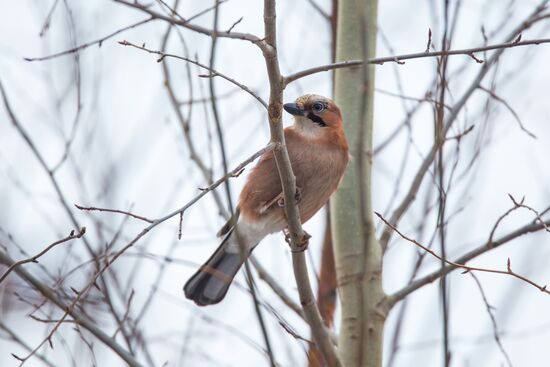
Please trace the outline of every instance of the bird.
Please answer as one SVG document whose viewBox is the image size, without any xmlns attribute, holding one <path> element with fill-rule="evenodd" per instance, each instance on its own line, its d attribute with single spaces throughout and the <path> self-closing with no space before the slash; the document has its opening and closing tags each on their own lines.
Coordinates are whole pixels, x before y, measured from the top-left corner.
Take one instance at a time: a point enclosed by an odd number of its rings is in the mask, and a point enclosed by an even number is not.
<svg viewBox="0 0 550 367">
<path fill-rule="evenodd" d="M 184 295 L 201 307 L 219 303 L 225 296 L 235 276 L 252 251 L 266 235 L 285 230 L 287 226 L 284 210 L 284 202 L 281 184 L 273 152 L 269 151 L 262 156 L 250 173 L 239 196 L 238 205 L 234 214 L 216 235 L 224 240 L 210 257 L 184 285 Z M 336 190 L 343 176 L 349 159 L 348 146 L 343 127 L 342 112 L 334 101 L 326 97 L 313 94 L 307 94 L 297 98 L 294 103 L 285 103 L 283 109 L 294 117 L 294 124 L 284 129 L 285 142 L 296 182 L 296 192 L 295 196 L 302 223 L 307 221 L 328 202 L 329 198 Z"/>
</svg>

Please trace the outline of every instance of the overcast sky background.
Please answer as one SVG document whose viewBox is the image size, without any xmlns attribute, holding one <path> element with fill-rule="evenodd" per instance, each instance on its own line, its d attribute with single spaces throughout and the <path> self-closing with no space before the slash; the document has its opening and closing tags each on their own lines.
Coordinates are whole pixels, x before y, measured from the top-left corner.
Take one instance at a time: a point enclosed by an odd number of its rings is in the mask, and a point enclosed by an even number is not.
<svg viewBox="0 0 550 367">
<path fill-rule="evenodd" d="M 56 176 L 69 203 L 125 209 L 156 219 L 189 201 L 206 182 L 191 160 L 163 84 L 162 69 L 155 56 L 116 43 L 123 39 L 159 50 L 166 24 L 156 21 L 129 31 L 80 53 L 82 111 L 71 155 Z M 464 138 L 458 172 L 468 165 L 476 139 L 483 139 L 484 148 L 468 179 L 460 182 L 449 195 L 448 213 L 459 211 L 448 226 L 449 258 L 454 258 L 483 243 L 497 218 L 512 206 L 508 193 L 541 211 L 550 205 L 550 138 L 548 97 L 550 44 L 506 50 L 499 67 L 498 94 L 507 100 L 536 139 L 527 136 L 502 104 L 493 103 L 488 121 L 478 117 L 488 95 L 478 90 L 461 115 L 453 132 L 473 124 L 475 132 Z M 178 221 L 174 218 L 148 234 L 129 252 L 145 251 L 159 256 L 169 255 L 191 263 L 171 263 L 160 284 L 153 284 L 160 262 L 146 260 L 131 280 L 127 271 L 136 259 L 130 255 L 114 263 L 125 283 L 133 284 L 136 310 L 154 285 L 160 289 L 144 321 L 157 365 L 180 366 L 267 366 L 265 354 L 250 344 L 263 345 L 250 298 L 243 287 L 233 286 L 222 304 L 200 309 L 183 297 L 182 285 L 218 244 L 215 234 L 223 222 L 210 195 L 191 208 L 183 218 L 183 240 L 177 241 Z M 67 11 L 61 1 L 43 38 L 39 34 L 53 0 L 0 0 L 0 77 L 16 114 L 50 167 L 59 161 L 75 115 L 77 96 L 71 55 L 44 62 L 27 63 L 22 57 L 42 56 L 93 40 L 147 16 L 138 11 L 107 1 L 68 1 L 77 28 L 72 42 Z M 3 105 L 0 112 L 0 240 L 15 258 L 23 257 L 8 240 L 8 233 L 31 255 L 73 229 L 44 171 L 11 124 Z M 515 366 L 547 366 L 550 361 L 547 351 L 550 340 L 550 297 L 512 278 L 491 274 L 478 274 L 501 329 L 502 342 Z M 477 287 L 469 275 L 451 274 L 451 344 L 454 366 L 501 366 L 505 361 L 492 336 L 491 323 Z M 278 40 L 282 74 L 330 62 L 330 38 L 328 26 L 306 0 L 278 2 Z M 264 108 L 252 98 L 221 79 L 215 80 L 221 98 L 219 105 L 231 168 L 265 145 L 270 137 Z M 442 346 L 437 283 L 413 293 L 395 366 L 441 366 Z M 429 27 L 434 31 L 433 42 L 439 49 L 441 40 L 441 8 L 435 23 L 430 6 L 438 1 L 381 1 L 379 11 L 379 27 L 397 54 L 424 51 Z M 493 40 L 498 42 L 536 7 L 538 1 L 488 1 L 464 0 L 452 48 L 472 47 L 482 45 L 481 26 L 491 32 L 507 17 L 504 28 Z M 523 237 L 472 262 L 476 266 L 504 269 L 510 257 L 514 270 L 542 284 L 550 282 L 550 234 L 542 232 Z M 263 58 L 256 47 L 244 41 L 220 39 L 216 69 L 249 86 L 266 100 L 269 92 Z M 436 67 L 435 59 L 420 59 L 400 65 L 387 64 L 377 67 L 377 88 L 398 93 L 395 75 L 398 70 L 405 95 L 421 98 L 432 81 Z M 406 145 L 406 134 L 402 134 L 374 160 L 374 210 L 386 212 Z M 425 103 L 412 122 L 413 147 L 410 151 L 397 197 L 402 198 L 433 139 L 433 110 Z M 298 300 L 288 247 L 280 234 L 268 237 L 255 253 L 275 278 Z M 406 285 L 416 250 L 408 243 L 394 238 L 385 258 L 384 287 L 388 294 Z M 210 108 L 194 106 L 190 127 L 199 152 L 214 168 L 215 178 L 222 174 Z M 220 7 L 220 29 L 225 29 L 243 16 L 235 31 L 263 34 L 261 1 L 229 0 Z M 46 336 L 44 326 L 26 317 L 27 308 L 0 287 L 0 298 L 5 306 L 1 318 L 22 334 L 33 348 Z M 277 361 L 283 366 L 304 365 L 305 345 L 287 334 L 272 315 L 266 313 Z M 375 146 L 384 140 L 406 115 L 400 99 L 377 92 L 375 106 Z M 104 237 L 110 238 L 125 218 L 105 213 L 84 213 L 72 208 L 80 223 L 88 228 L 88 239 L 99 247 L 104 245 L 96 230 L 98 220 L 104 221 Z M 331 73 L 322 73 L 291 84 L 285 92 L 285 102 L 307 93 L 331 95 Z M 449 74 L 466 65 L 466 72 L 450 82 L 450 104 L 459 97 L 481 66 L 465 55 L 450 58 Z M 196 76 L 203 72 L 192 66 L 192 80 L 187 80 L 184 62 L 167 60 L 182 100 L 188 98 L 187 85 L 192 82 L 196 96 L 207 89 L 207 81 Z M 75 242 L 47 254 L 40 262 L 55 274 L 57 269 L 69 270 L 67 251 L 86 261 L 83 243 Z M 313 237 L 309 248 L 310 268 L 318 270 L 324 218 L 321 213 L 304 226 Z M 261 299 L 270 304 L 301 334 L 308 336 L 307 326 L 282 304 L 260 281 Z M 211 39 L 182 29 L 191 56 L 207 63 Z M 420 218 L 423 199 L 421 194 L 399 227 L 408 234 L 423 219 L 434 229 L 436 215 Z M 68 325 L 60 329 L 80 367 L 92 365 L 89 352 L 75 344 L 77 336 Z M 496 234 L 506 233 L 533 220 L 532 213 L 519 210 L 504 221 Z M 0 366 L 18 365 L 9 353 L 25 355 L 21 347 L 0 338 Z M 95 340 L 98 366 L 124 365 L 120 359 Z M 115 248 L 120 248 L 143 228 L 143 223 L 129 219 Z M 188 17 L 208 7 L 211 2 L 182 1 L 179 12 Z M 548 20 L 524 33 L 522 40 L 550 37 Z M 43 351 L 60 366 L 71 365 L 62 347 Z M 67 281 L 67 286 L 82 287 L 87 279 L 76 272 Z M 388 318 L 385 337 L 389 345 L 398 308 Z M 173 32 L 168 49 L 171 53 L 183 53 L 178 37 Z M 230 183 L 236 199 L 248 171 Z M 430 257 L 421 271 L 423 275 L 437 268 L 438 262 Z M 211 28 L 212 13 L 194 21 Z M 378 42 L 378 56 L 391 55 L 383 41 Z M 31 263 L 24 266 L 39 277 L 44 274 Z M 179 349 L 190 334 L 183 357 Z M 316 2 L 329 11 L 329 1 Z M 428 174 L 422 187 L 433 184 Z M 36 358 L 28 366 L 42 366 Z M 285 125 L 291 124 L 290 116 L 284 115 Z M 241 273 L 237 282 L 245 284 Z"/>
</svg>

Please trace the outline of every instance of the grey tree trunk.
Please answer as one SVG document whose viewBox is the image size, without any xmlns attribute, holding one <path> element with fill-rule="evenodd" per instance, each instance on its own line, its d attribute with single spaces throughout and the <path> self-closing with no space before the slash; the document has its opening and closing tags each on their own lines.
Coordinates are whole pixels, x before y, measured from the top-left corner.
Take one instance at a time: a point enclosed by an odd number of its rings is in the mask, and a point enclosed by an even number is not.
<svg viewBox="0 0 550 367">
<path fill-rule="evenodd" d="M 352 158 L 342 183 L 331 204 L 333 233 L 337 279 L 342 308 L 342 320 L 338 343 L 341 360 L 346 367 L 382 367 L 383 331 L 386 312 L 382 307 L 385 295 L 382 289 L 381 269 L 382 263 L 382 252 L 375 235 L 372 214 L 371 187 L 374 72 L 373 66 L 366 66 L 366 71 L 363 67 L 340 69 L 336 71 L 335 88 L 336 103 L 342 108 L 346 135 L 349 141 Z M 370 58 L 375 56 L 377 19 L 377 0 L 339 0 L 336 52 L 336 61 Z"/>
</svg>

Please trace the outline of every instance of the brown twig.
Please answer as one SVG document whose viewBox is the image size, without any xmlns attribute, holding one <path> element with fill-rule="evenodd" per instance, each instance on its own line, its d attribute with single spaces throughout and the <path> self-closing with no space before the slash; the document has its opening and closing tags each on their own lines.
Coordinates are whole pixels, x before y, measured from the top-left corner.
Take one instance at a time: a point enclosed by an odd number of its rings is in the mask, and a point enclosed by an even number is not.
<svg viewBox="0 0 550 367">
<path fill-rule="evenodd" d="M 466 269 L 466 272 L 472 271 L 489 272 L 510 275 L 519 279 L 535 287 L 541 291 L 550 294 L 550 292 L 543 284 L 542 286 L 512 271 L 509 263 L 507 263 L 507 271 L 470 267 L 463 264 L 479 256 L 484 253 L 511 241 L 525 234 L 539 231 L 550 225 L 550 220 L 541 223 L 533 223 L 519 228 L 489 243 L 487 242 L 482 245 L 477 247 L 453 261 L 446 261 L 447 264 L 444 269 L 440 269 L 412 282 L 400 290 L 387 297 L 386 301 L 386 305 L 390 308 L 397 303 L 418 289 L 440 278 L 443 274 L 447 274 L 452 271 L 458 268 Z M 403 238 L 423 249 L 428 253 L 435 257 L 439 258 L 436 253 L 420 244 L 414 243 L 417 241 L 405 236 L 400 232 L 387 220 L 377 213 L 376 213 L 382 221 Z"/>
<path fill-rule="evenodd" d="M 240 18 L 236 21 L 228 28 L 226 32 L 228 33 L 232 33 L 231 32 L 244 18 L 245 17 L 242 17 Z"/>
<path fill-rule="evenodd" d="M 125 40 L 119 42 L 119 44 L 126 46 L 130 46 L 152 54 L 156 54 L 160 56 L 157 60 L 157 62 L 162 62 L 166 58 L 173 58 L 185 61 L 210 71 L 209 77 L 214 77 L 218 76 L 222 78 L 235 85 L 249 94 L 257 100 L 266 108 L 268 107 L 267 103 L 256 93 L 249 88 L 245 85 L 236 81 L 236 80 L 225 75 L 211 68 L 210 67 L 190 58 L 173 54 L 161 52 L 162 51 L 148 49 L 144 46 L 139 46 Z"/>
<path fill-rule="evenodd" d="M 258 277 L 263 280 L 282 301 L 292 310 L 299 316 L 305 320 L 305 316 L 303 310 L 300 305 L 293 301 L 291 297 L 287 294 L 284 288 L 279 285 L 276 281 L 269 273 L 253 255 L 249 256 L 249 260 L 252 264 L 258 273 Z"/>
<path fill-rule="evenodd" d="M 155 16 L 151 16 L 148 18 L 140 21 L 119 29 L 107 35 L 95 40 L 85 43 L 73 48 L 64 51 L 41 57 L 29 58 L 24 58 L 25 61 L 33 62 L 34 61 L 43 61 L 79 52 L 89 47 L 97 44 L 100 48 L 102 46 L 103 42 L 119 34 L 147 23 L 157 19 Z M 205 14 L 214 9 L 214 5 L 201 11 L 185 20 L 182 17 L 182 21 L 187 23 Z M 47 24 L 49 27 L 49 19 L 52 15 L 50 13 L 40 35 L 42 36 L 45 30 Z M 52 8 L 52 12 L 55 7 L 58 1 L 56 0 Z M 228 0 L 221 0 L 220 4 L 227 1 Z"/>
<path fill-rule="evenodd" d="M 550 233 L 550 227 L 546 224 L 542 218 L 540 213 L 536 210 L 529 206 L 523 203 L 525 202 L 525 197 L 523 197 L 519 202 L 510 194 L 508 194 L 508 196 L 511 200 L 516 208 L 523 208 L 528 210 L 532 212 L 535 216 L 535 222 L 537 221 L 543 226 L 545 231 Z"/>
<path fill-rule="evenodd" d="M 33 349 L 23 340 L 19 337 L 15 331 L 11 329 L 5 324 L 0 319 L 0 329 L 4 331 L 10 339 L 28 351 Z M 41 354 L 37 354 L 37 358 L 39 358 L 43 363 L 49 367 L 57 367 L 53 363 L 48 360 L 45 356 Z M 11 353 L 13 357 L 18 360 L 22 358 L 13 353 Z"/>
<path fill-rule="evenodd" d="M 230 178 L 235 177 L 234 175 L 239 172 L 245 167 L 253 161 L 264 154 L 272 150 L 276 150 L 279 145 L 276 143 L 272 142 L 262 149 L 258 151 L 239 164 L 237 167 L 207 187 L 202 189 L 200 194 L 191 200 L 186 204 L 180 208 L 160 218 L 154 220 L 154 222 L 147 228 L 151 227 L 151 228 L 179 214 L 184 212 L 198 201 L 205 195 L 216 188 L 220 185 L 226 180 Z"/>
<path fill-rule="evenodd" d="M 433 146 L 424 159 L 417 171 L 412 182 L 409 187 L 405 196 L 400 203 L 394 210 L 389 219 L 390 223 L 396 225 L 414 201 L 425 175 L 432 163 L 441 144 L 445 140 L 436 140 Z M 499 59 L 506 48 L 501 48 L 496 50 L 483 64 L 480 70 L 470 85 L 459 100 L 455 104 L 450 112 L 446 116 L 443 132 L 445 136 L 459 115 L 459 114 L 491 68 Z M 550 17 L 550 14 L 539 15 L 545 8 L 545 2 L 542 2 L 532 13 L 530 16 L 508 34 L 506 45 L 515 44 L 518 34 L 527 29 L 540 20 Z M 386 249 L 393 232 L 390 227 L 386 227 L 380 237 L 380 243 L 383 249 Z"/>
<path fill-rule="evenodd" d="M 220 31 L 216 31 L 192 24 L 188 20 L 177 19 L 161 14 L 150 9 L 147 6 L 136 1 L 132 2 L 124 0 L 113 0 L 113 1 L 149 14 L 152 18 L 166 21 L 171 24 L 181 26 L 207 36 L 245 40 L 254 44 L 260 45 L 262 41 L 258 36 L 247 33 Z"/>
<path fill-rule="evenodd" d="M 367 64 L 374 64 L 381 65 L 388 62 L 395 62 L 401 64 L 406 60 L 435 57 L 457 55 L 465 55 L 473 58 L 477 62 L 484 62 L 474 57 L 474 53 L 486 51 L 513 48 L 523 46 L 550 43 L 550 38 L 529 40 L 518 42 L 514 41 L 491 45 L 464 49 L 424 52 L 398 55 L 375 58 L 367 60 Z M 361 66 L 365 62 L 362 60 L 348 60 L 345 61 L 319 66 L 303 70 L 284 77 L 284 84 L 287 85 L 297 80 L 316 73 L 329 71 L 342 68 Z"/>
<path fill-rule="evenodd" d="M 36 289 L 46 298 L 62 309 L 65 313 L 57 322 L 52 331 L 40 345 L 34 349 L 25 358 L 17 357 L 22 363 L 31 356 L 35 354 L 39 347 L 46 341 L 50 340 L 52 334 L 65 319 L 68 314 L 80 325 L 85 328 L 121 357 L 130 367 L 141 367 L 142 365 L 129 353 L 114 340 L 102 331 L 97 322 L 90 319 L 74 309 L 74 303 L 79 299 L 82 292 L 78 295 L 74 302 L 68 307 L 54 292 L 50 287 L 45 285 L 40 281 L 29 273 L 23 267 L 16 267 L 15 271 L 19 276 Z M 0 263 L 10 266 L 16 263 L 6 253 L 0 250 Z M 93 283 L 88 285 L 91 287 Z"/>
<path fill-rule="evenodd" d="M 126 215 L 134 218 L 139 219 L 148 223 L 153 223 L 153 220 L 147 218 L 130 212 L 116 209 L 101 208 L 95 207 L 86 207 L 76 204 L 73 205 L 80 210 L 87 211 L 96 211 L 105 212 L 118 213 Z"/>
<path fill-rule="evenodd" d="M 501 103 L 505 106 L 505 107 L 512 115 L 518 124 L 521 130 L 525 132 L 525 133 L 536 140 L 537 136 L 526 128 L 525 127 L 522 122 L 519 116 L 506 100 L 505 100 L 499 96 L 494 92 L 480 85 L 478 88 L 483 91 L 490 95 L 492 98 Z"/>
<path fill-rule="evenodd" d="M 43 294 L 47 298 L 51 300 L 63 310 L 64 312 L 47 336 L 25 359 L 35 354 L 42 345 L 51 338 L 69 314 L 93 334 L 110 347 L 131 366 L 140 366 L 139 362 L 127 351 L 122 348 L 117 344 L 111 342 L 111 338 L 107 336 L 91 321 L 82 317 L 74 309 L 77 303 L 92 287 L 96 286 L 97 280 L 110 266 L 116 260 L 150 231 L 155 227 L 178 214 L 182 213 L 194 204 L 209 192 L 213 190 L 258 157 L 274 148 L 276 144 L 270 143 L 269 145 L 254 154 L 240 164 L 233 170 L 215 182 L 186 204 L 180 208 L 156 220 L 144 229 L 121 249 L 110 258 L 105 258 L 102 266 L 82 289 L 76 292 L 76 296 L 68 306 L 59 300 L 57 298 L 53 292 L 20 268 L 16 268 L 16 272 L 29 282 Z M 0 251 L 0 262 L 10 266 L 13 262 L 7 255 Z"/>
<path fill-rule="evenodd" d="M 503 345 L 500 339 L 497 322 L 495 317 L 493 313 L 493 307 L 489 303 L 482 286 L 480 281 L 474 273 L 470 273 L 476 284 L 479 290 L 486 308 L 486 310 L 490 318 L 492 326 L 493 332 L 493 336 L 496 342 L 508 365 L 508 367 L 512 367 L 512 363 L 510 358 Z"/>
<path fill-rule="evenodd" d="M 135 294 L 133 288 L 126 304 L 126 310 L 123 316 L 118 323 L 117 328 L 116 328 L 114 333 L 113 334 L 112 339 L 115 339 L 119 331 L 123 329 L 123 323 L 127 320 L 129 316 L 130 308 L 133 298 Z"/>
<path fill-rule="evenodd" d="M 429 28 L 428 33 L 428 39 L 425 51 L 426 53 L 429 52 L 430 49 L 432 45 L 432 32 L 431 28 Z"/>
<path fill-rule="evenodd" d="M 308 2 L 317 13 L 326 20 L 328 21 L 331 19 L 331 15 L 329 14 L 319 6 L 315 0 L 307 0 Z"/>
<path fill-rule="evenodd" d="M 29 62 L 50 60 L 51 59 L 79 52 L 89 47 L 97 44 L 100 48 L 103 42 L 119 34 L 152 21 L 154 18 L 150 17 L 122 28 L 98 39 L 85 43 L 73 48 L 60 52 L 45 56 L 32 58 L 30 57 L 25 57 L 24 60 Z"/>
<path fill-rule="evenodd" d="M 81 238 L 86 232 L 86 228 L 82 227 L 76 234 L 74 230 L 68 236 L 64 238 L 54 242 L 47 246 L 41 251 L 37 254 L 29 258 L 17 261 L 10 265 L 6 271 L 0 277 L 0 283 L 17 267 L 24 264 L 32 262 L 37 264 L 39 258 L 45 254 L 58 245 L 62 244 L 71 240 Z"/>
</svg>

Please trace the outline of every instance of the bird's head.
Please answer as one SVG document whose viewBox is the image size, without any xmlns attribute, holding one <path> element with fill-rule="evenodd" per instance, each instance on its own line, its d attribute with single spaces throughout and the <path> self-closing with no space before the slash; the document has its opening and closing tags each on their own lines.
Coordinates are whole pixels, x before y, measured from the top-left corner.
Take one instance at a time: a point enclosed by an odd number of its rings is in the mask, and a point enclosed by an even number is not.
<svg viewBox="0 0 550 367">
<path fill-rule="evenodd" d="M 341 112 L 337 105 L 330 98 L 312 94 L 308 94 L 297 98 L 294 103 L 287 103 L 283 105 L 283 109 L 295 117 L 295 126 L 301 130 L 315 134 L 323 132 L 323 129 L 338 129 L 342 128 L 342 117 Z"/>
</svg>

